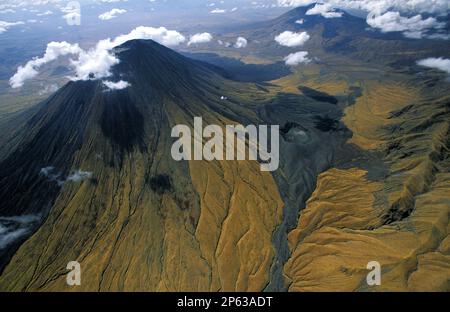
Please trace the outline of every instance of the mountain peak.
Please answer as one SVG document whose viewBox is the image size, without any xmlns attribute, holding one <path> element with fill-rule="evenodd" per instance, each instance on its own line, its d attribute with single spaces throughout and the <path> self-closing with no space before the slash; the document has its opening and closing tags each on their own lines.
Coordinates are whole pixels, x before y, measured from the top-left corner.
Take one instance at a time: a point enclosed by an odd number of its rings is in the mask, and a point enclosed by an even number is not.
<svg viewBox="0 0 450 312">
<path fill-rule="evenodd" d="M 195 83 L 195 77 L 212 75 L 212 73 L 199 62 L 190 59 L 152 40 L 130 40 L 114 49 L 114 54 L 119 58 L 120 63 L 113 67 L 111 80 L 117 81 L 124 80 L 136 86 L 161 90 L 167 90 L 168 87 L 173 88 L 177 88 Z"/>
<path fill-rule="evenodd" d="M 334 13 L 338 13 L 342 16 L 338 17 L 326 17 L 321 14 L 308 14 L 308 12 L 316 7 L 316 3 L 306 6 L 297 7 L 281 16 L 281 19 L 288 20 L 291 22 L 295 22 L 299 19 L 304 19 L 304 22 L 311 25 L 319 23 L 328 23 L 333 22 L 333 23 L 337 20 L 340 22 L 364 22 L 364 19 L 352 15 L 348 13 L 344 10 L 336 8 L 332 10 Z"/>
<path fill-rule="evenodd" d="M 163 45 L 162 45 L 155 41 L 151 39 L 134 39 L 127 41 L 119 46 L 114 48 L 115 53 L 120 53 L 128 49 L 144 49 L 148 50 L 152 49 L 157 53 L 171 52 L 172 50 Z"/>
</svg>

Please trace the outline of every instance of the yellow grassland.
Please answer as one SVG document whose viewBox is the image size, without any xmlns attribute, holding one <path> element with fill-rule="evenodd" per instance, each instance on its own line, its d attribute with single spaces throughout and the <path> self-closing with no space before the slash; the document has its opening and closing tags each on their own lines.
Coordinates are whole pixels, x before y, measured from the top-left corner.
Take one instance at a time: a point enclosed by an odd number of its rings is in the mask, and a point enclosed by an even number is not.
<svg viewBox="0 0 450 312">
<path fill-rule="evenodd" d="M 448 160 L 449 118 L 440 121 L 434 117 L 449 112 L 447 108 L 431 98 L 423 96 L 424 90 L 392 81 L 363 81 L 363 94 L 354 105 L 346 108 L 343 122 L 354 132 L 350 142 L 363 149 L 383 151 L 395 142 L 399 150 L 393 149 L 384 159 L 391 169 L 387 177 L 378 181 L 368 180 L 366 171 L 355 168 L 345 170 L 331 169 L 320 175 L 314 192 L 300 216 L 298 226 L 289 235 L 289 243 L 292 254 L 284 269 L 292 291 L 450 291 L 450 265 L 449 232 L 450 200 L 448 196 L 450 177 Z M 378 261 L 382 267 L 382 286 L 369 287 L 366 282 L 367 271 L 366 264 L 371 261 Z M 414 115 L 392 117 L 392 113 L 412 104 Z M 392 125 L 415 130 L 406 134 L 389 132 Z M 406 212 L 402 217 L 386 222 L 386 213 L 391 216 L 393 211 Z M 426 125 L 433 120 L 433 125 L 415 129 L 419 125 Z"/>
</svg>

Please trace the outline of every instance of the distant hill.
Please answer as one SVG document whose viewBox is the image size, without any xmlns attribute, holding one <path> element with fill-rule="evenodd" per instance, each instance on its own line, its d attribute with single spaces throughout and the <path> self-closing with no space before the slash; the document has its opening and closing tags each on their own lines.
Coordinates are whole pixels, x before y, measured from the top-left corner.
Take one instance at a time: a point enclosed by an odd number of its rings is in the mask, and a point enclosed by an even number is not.
<svg viewBox="0 0 450 312">
<path fill-rule="evenodd" d="M 416 60 L 428 57 L 450 57 L 450 45 L 448 40 L 412 39 L 407 38 L 400 32 L 383 33 L 376 29 L 370 27 L 363 18 L 357 17 L 341 10 L 335 10 L 343 16 L 336 18 L 326 18 L 321 15 L 307 15 L 306 12 L 314 6 L 297 7 L 275 19 L 248 25 L 242 29 L 239 33 L 248 39 L 250 49 L 254 48 L 254 53 L 281 57 L 290 51 L 301 50 L 309 51 L 311 56 L 321 57 L 325 54 L 330 54 L 344 56 L 356 60 L 376 64 L 400 67 L 413 66 Z M 284 31 L 302 32 L 306 30 L 311 37 L 304 46 L 291 48 L 281 47 L 273 38 Z M 440 17 L 441 20 L 446 21 L 444 17 Z M 253 48 L 251 42 L 256 43 Z"/>
</svg>

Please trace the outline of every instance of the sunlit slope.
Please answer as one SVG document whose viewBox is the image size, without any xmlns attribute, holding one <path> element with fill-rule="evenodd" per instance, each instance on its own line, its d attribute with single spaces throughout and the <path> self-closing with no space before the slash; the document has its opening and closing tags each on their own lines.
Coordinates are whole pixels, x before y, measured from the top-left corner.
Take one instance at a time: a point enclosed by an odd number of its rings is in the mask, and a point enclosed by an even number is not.
<svg viewBox="0 0 450 312">
<path fill-rule="evenodd" d="M 30 123 L 32 130 L 29 141 L 17 140 L 15 157 L 21 153 L 22 143 L 33 152 L 39 151 L 37 142 L 44 142 L 55 119 L 71 127 L 70 118 L 84 126 L 81 134 L 76 127 L 68 129 L 77 138 L 83 138 L 70 154 L 55 143 L 41 152 L 43 156 L 30 163 L 30 181 L 37 178 L 34 191 L 41 192 L 47 187 L 55 193 L 48 216 L 40 227 L 16 252 L 0 277 L 0 290 L 51 291 L 133 291 L 205 291 L 262 290 L 269 280 L 269 269 L 275 254 L 271 239 L 276 226 L 280 223 L 283 205 L 273 178 L 269 173 L 261 173 L 258 162 L 251 161 L 229 162 L 175 162 L 171 157 L 171 127 L 180 123 L 192 125 L 194 116 L 202 116 L 205 123 L 223 124 L 232 122 L 257 120 L 256 115 L 243 104 L 268 95 L 252 84 L 240 85 L 222 78 L 201 65 L 194 63 L 155 43 L 135 41 L 121 46 L 119 56 L 122 62 L 114 71 L 133 85 L 129 89 L 105 92 L 100 82 L 72 83 L 65 90 L 76 90 L 81 84 L 86 86 L 81 114 L 70 114 L 69 107 L 77 107 L 77 101 L 68 101 L 57 96 L 44 105 L 40 114 L 48 114 L 45 119 Z M 40 167 L 54 165 L 59 171 L 68 172 L 79 169 L 93 173 L 90 178 L 80 181 L 68 181 L 59 189 L 39 176 Z M 71 288 L 66 285 L 67 264 L 71 261 L 80 261 L 82 271 L 81 286 Z M 34 213 L 39 207 L 23 201 L 22 213 Z M 7 207 L 2 206 L 3 213 L 16 214 L 19 208 L 10 203 Z M 14 194 L 24 181 L 17 179 L 7 186 Z M 225 105 L 221 95 L 226 95 L 229 99 Z M 68 142 L 65 137 L 52 142 Z"/>
<path fill-rule="evenodd" d="M 395 125 L 396 119 L 389 118 L 391 112 L 398 110 L 417 100 L 419 96 L 417 89 L 394 82 L 388 83 L 384 82 L 372 81 L 364 84 L 364 92 L 361 97 L 357 98 L 355 105 L 348 106 L 345 110 L 345 114 L 343 121 L 354 134 L 350 142 L 364 149 L 377 149 L 390 135 L 382 131 L 390 125 Z"/>
<path fill-rule="evenodd" d="M 390 168 L 387 176 L 383 179 L 372 180 L 367 171 L 355 168 L 345 170 L 331 169 L 319 176 L 315 191 L 300 216 L 297 228 L 289 234 L 291 257 L 284 267 L 291 291 L 368 290 L 413 291 L 448 291 L 450 287 L 449 227 L 450 203 L 448 192 L 450 186 L 449 161 L 449 99 L 445 92 L 446 81 L 429 88 L 426 80 L 409 81 L 403 77 L 403 83 L 393 80 L 363 82 L 363 95 L 353 105 L 347 108 L 343 120 L 354 133 L 350 142 L 363 148 L 378 151 Z M 370 261 L 378 261 L 382 267 L 382 285 L 374 288 L 367 285 L 366 277 L 369 271 L 366 267 Z"/>
<path fill-rule="evenodd" d="M 209 290 L 214 291 L 261 291 L 269 281 L 269 271 L 275 252 L 272 242 L 272 233 L 281 221 L 282 211 L 284 205 L 279 195 L 277 187 L 271 174 L 266 172 L 261 172 L 259 164 L 255 162 L 241 161 L 237 162 L 223 161 L 205 162 L 191 161 L 189 166 L 193 185 L 199 195 L 201 211 L 195 233 L 195 237 L 198 242 L 202 252 L 202 256 L 209 265 L 211 280 Z M 225 120 L 221 117 L 212 115 L 212 123 L 221 125 L 225 121 L 229 124 L 235 123 L 230 120 Z"/>
</svg>

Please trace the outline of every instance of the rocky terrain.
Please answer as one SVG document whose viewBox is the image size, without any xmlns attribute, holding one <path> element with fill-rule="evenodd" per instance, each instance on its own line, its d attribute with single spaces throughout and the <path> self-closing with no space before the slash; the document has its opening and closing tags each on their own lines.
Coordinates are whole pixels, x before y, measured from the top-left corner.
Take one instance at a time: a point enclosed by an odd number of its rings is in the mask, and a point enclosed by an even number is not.
<svg viewBox="0 0 450 312">
<path fill-rule="evenodd" d="M 417 48 L 417 43 L 394 36 L 384 37 L 360 27 L 361 20 L 353 17 L 327 21 L 319 17 L 306 17 L 303 7 L 272 21 L 249 26 L 245 36 L 267 44 L 264 55 L 256 53 L 249 44 L 248 55 L 229 55 L 218 48 L 212 56 L 193 52 L 184 56 L 152 41 L 131 40 L 114 50 L 121 63 L 114 67 L 113 80 L 126 79 L 132 86 L 122 90 L 106 90 L 100 80 L 70 82 L 43 102 L 0 125 L 6 135 L 0 140 L 0 291 L 450 291 L 450 282 L 449 116 L 450 100 L 448 76 L 435 71 L 419 68 L 411 58 L 399 63 L 403 56 Z M 201 161 L 175 162 L 170 156 L 172 126 L 179 124 L 193 125 L 194 116 L 202 116 L 205 124 L 280 124 L 280 168 L 274 172 L 261 172 L 258 161 Z M 289 68 L 279 63 L 289 49 L 275 47 L 261 29 L 274 33 L 288 29 L 299 30 L 295 22 L 299 18 L 309 19 L 304 26 L 311 33 L 310 48 L 318 58 L 306 67 Z M 81 262 L 83 284 L 74 288 L 66 285 L 67 264 L 71 261 Z M 376 260 L 382 265 L 382 285 L 374 288 L 366 284 L 367 264 Z M 419 58 L 439 50 L 450 56 L 450 47 L 442 41 L 425 40 Z M 373 62 L 374 46 L 380 47 L 378 52 L 397 48 L 398 55 L 380 56 Z"/>
</svg>

